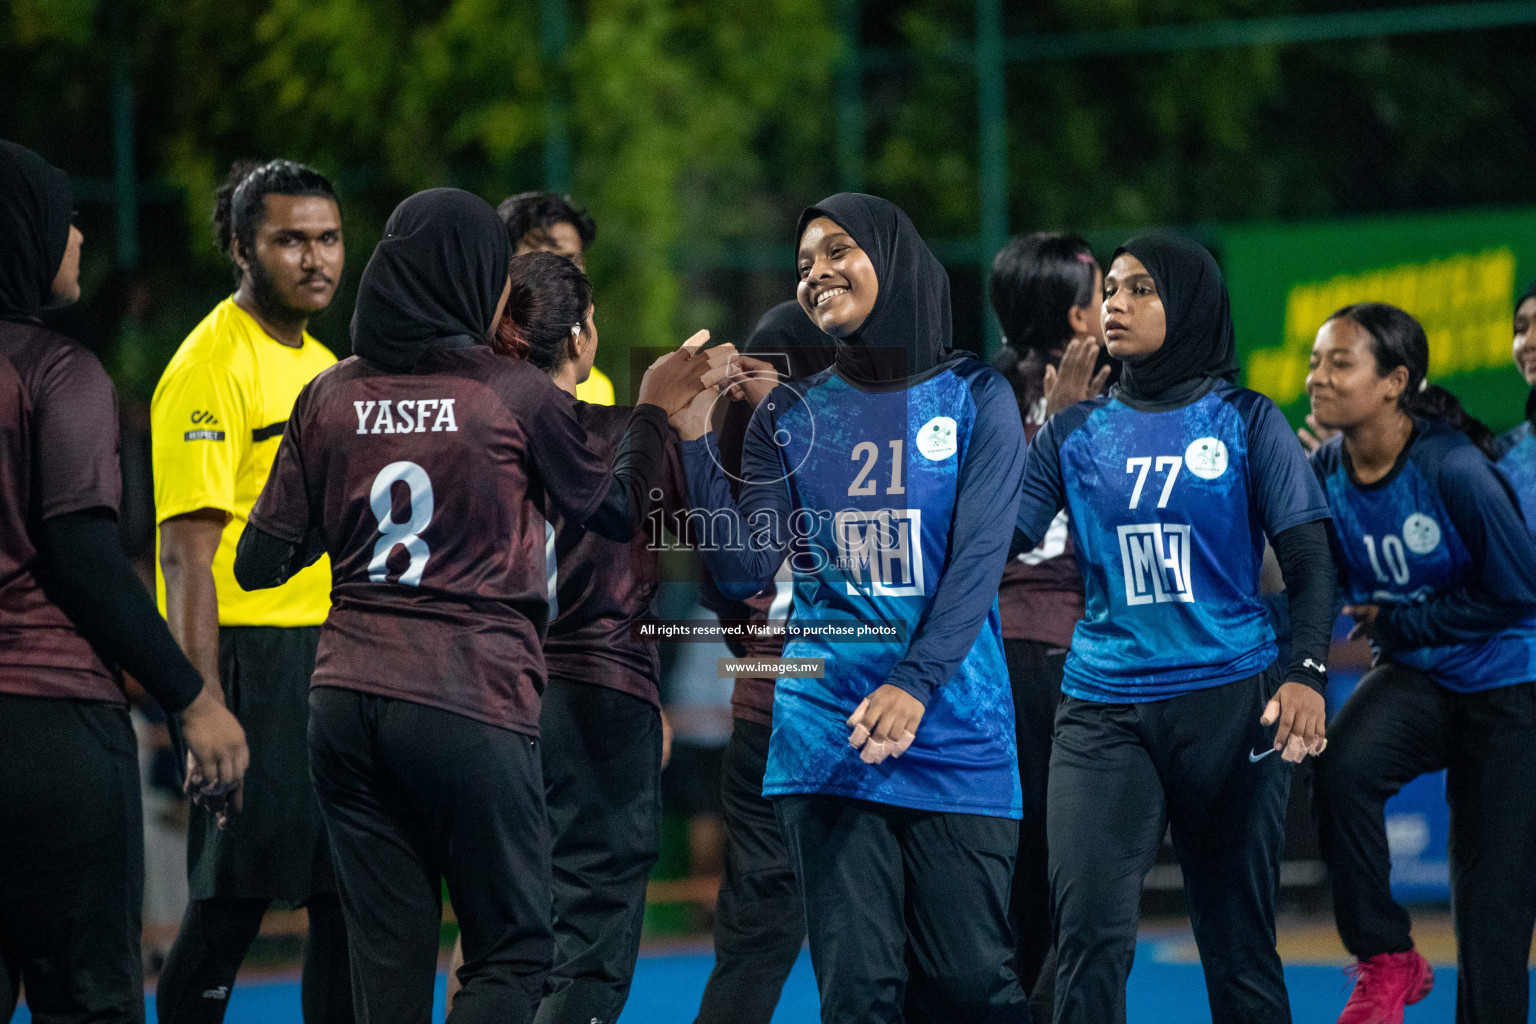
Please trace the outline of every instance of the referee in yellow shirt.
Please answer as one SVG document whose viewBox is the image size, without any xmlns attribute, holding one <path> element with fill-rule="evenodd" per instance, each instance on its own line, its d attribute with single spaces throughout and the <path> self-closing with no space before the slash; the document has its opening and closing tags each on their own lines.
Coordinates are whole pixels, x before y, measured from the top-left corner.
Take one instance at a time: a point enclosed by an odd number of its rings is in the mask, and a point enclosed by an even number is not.
<svg viewBox="0 0 1536 1024">
<path fill-rule="evenodd" d="M 306 1024 L 352 1024 L 353 1011 L 346 937 L 326 835 L 312 794 L 307 755 L 308 692 L 320 628 L 329 610 L 330 564 L 324 558 L 279 588 L 245 593 L 231 571 L 238 539 L 271 468 L 297 395 L 337 359 L 305 331 L 308 319 L 330 305 L 344 267 L 340 206 L 330 181 L 310 167 L 280 160 L 237 164 L 218 194 L 214 219 L 220 245 L 236 265 L 238 287 L 185 338 L 157 386 L 151 408 L 156 514 L 159 527 L 158 596 L 175 637 L 206 680 L 216 680 L 250 740 L 251 761 L 240 811 L 221 829 L 210 811 L 194 805 L 187 844 L 191 902 L 157 987 L 159 1024 L 217 1024 L 222 1021 L 236 974 L 270 904 L 305 905 L 310 923 L 303 970 L 303 1005 Z"/>
<path fill-rule="evenodd" d="M 569 198 L 546 192 L 532 191 L 514 195 L 502 201 L 497 211 L 507 226 L 514 246 L 513 257 L 533 251 L 549 251 L 567 257 L 585 272 L 584 252 L 595 241 L 596 225 L 590 215 L 575 206 Z M 615 392 L 611 381 L 601 370 L 593 367 L 588 378 L 577 386 L 576 399 L 590 404 L 610 406 L 615 405 Z"/>
</svg>

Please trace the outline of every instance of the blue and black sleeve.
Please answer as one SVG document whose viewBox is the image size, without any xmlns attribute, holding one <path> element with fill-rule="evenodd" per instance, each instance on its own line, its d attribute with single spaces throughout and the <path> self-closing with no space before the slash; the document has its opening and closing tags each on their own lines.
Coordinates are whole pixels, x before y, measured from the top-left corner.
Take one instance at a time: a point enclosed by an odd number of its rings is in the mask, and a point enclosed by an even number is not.
<svg viewBox="0 0 1536 1024">
<path fill-rule="evenodd" d="M 698 541 L 698 550 L 719 591 L 732 600 L 746 600 L 773 578 L 789 550 L 789 520 L 793 511 L 778 446 L 773 443 L 770 402 L 761 402 L 749 425 L 743 442 L 740 493 L 734 498 L 713 433 L 679 445 L 690 507 L 710 512 L 709 537 Z"/>
<path fill-rule="evenodd" d="M 907 653 L 886 680 L 928 705 L 935 689 L 952 678 L 971 649 L 996 598 L 1007 557 L 1009 530 L 1018 506 L 1025 460 L 1025 438 L 1014 395 L 1004 379 L 993 371 L 974 377 L 971 392 L 978 408 L 959 474 L 945 570 L 910 642 Z"/>
<path fill-rule="evenodd" d="M 1471 568 L 1463 587 L 1416 605 L 1382 607 L 1376 622 L 1376 638 L 1389 647 L 1414 648 L 1480 640 L 1528 616 L 1536 607 L 1536 549 L 1526 528 L 1515 496 L 1507 481 L 1478 449 L 1469 444 L 1452 447 L 1434 461 L 1427 459 L 1420 467 L 1436 488 L 1454 528 L 1468 552 Z"/>
<path fill-rule="evenodd" d="M 1296 437 L 1272 402 L 1257 395 L 1248 420 L 1250 487 L 1277 558 L 1286 589 L 1290 642 L 1285 681 L 1302 682 L 1321 692 L 1326 685 L 1326 666 L 1336 605 L 1338 579 L 1327 522 L 1331 513 L 1317 475 Z"/>
</svg>

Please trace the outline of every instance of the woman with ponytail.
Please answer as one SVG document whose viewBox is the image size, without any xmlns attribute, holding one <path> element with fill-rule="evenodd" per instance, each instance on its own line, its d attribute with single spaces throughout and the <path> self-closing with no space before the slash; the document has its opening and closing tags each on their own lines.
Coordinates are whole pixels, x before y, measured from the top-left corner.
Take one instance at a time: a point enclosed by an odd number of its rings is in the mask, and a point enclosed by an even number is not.
<svg viewBox="0 0 1536 1024">
<path fill-rule="evenodd" d="M 616 1021 L 626 1001 L 638 951 L 648 877 L 660 851 L 660 777 L 670 745 L 659 700 L 660 661 L 656 644 L 635 638 L 631 626 L 649 615 L 657 587 L 656 552 L 646 545 L 644 523 L 639 521 L 629 542 L 594 533 L 551 506 L 545 529 L 551 617 L 543 647 L 547 676 L 539 722 L 552 864 L 555 955 L 535 1021 Z M 611 455 L 621 443 L 634 409 L 578 401 L 577 388 L 591 373 L 598 342 L 590 284 L 581 269 L 563 255 L 536 251 L 511 258 L 507 308 L 490 345 L 500 355 L 528 362 L 549 376 L 595 447 Z M 682 489 L 674 436 L 669 432 L 661 490 L 675 509 Z M 450 1001 L 457 992 L 454 976 L 463 956 L 456 946 L 450 978 Z"/>
<path fill-rule="evenodd" d="M 1330 747 L 1319 761 L 1316 792 L 1322 850 L 1332 877 L 1336 920 L 1345 945 L 1357 959 L 1355 987 L 1339 1024 L 1402 1019 L 1403 1006 L 1420 1000 L 1433 986 L 1433 972 L 1411 941 L 1409 915 L 1391 897 L 1384 803 L 1412 778 L 1447 768 L 1453 919 L 1458 942 L 1458 1023 L 1525 1022 L 1528 1002 L 1527 960 L 1536 911 L 1536 691 L 1536 552 L 1509 484 L 1485 455 L 1492 436 L 1449 393 L 1424 381 L 1429 359 L 1426 334 L 1414 318 L 1389 304 L 1361 303 L 1340 309 L 1318 330 L 1306 385 L 1318 424 L 1339 432 L 1311 458 L 1332 510 L 1332 532 L 1347 612 L 1357 621 L 1352 635 L 1371 639 L 1375 663 L 1329 727 Z"/>
<path fill-rule="evenodd" d="M 1049 955 L 1052 940 L 1045 816 L 1052 732 L 1073 631 L 1085 610 L 1084 587 L 1064 510 L 1057 514 L 1037 548 L 1016 553 L 1005 566 L 999 596 L 1003 642 L 1014 705 L 1023 812 L 1009 911 L 1016 939 L 1015 972 L 1031 994 L 1036 1016 L 1050 1017 L 1055 969 Z M 1014 238 L 993 260 L 989 286 L 990 300 L 1007 340 L 992 364 L 1014 388 L 1027 440 L 1032 441 L 1055 412 L 1103 393 L 1115 366 L 1106 353 L 1100 308 L 1104 277 L 1086 241 L 1074 235 L 1040 232 Z"/>
</svg>

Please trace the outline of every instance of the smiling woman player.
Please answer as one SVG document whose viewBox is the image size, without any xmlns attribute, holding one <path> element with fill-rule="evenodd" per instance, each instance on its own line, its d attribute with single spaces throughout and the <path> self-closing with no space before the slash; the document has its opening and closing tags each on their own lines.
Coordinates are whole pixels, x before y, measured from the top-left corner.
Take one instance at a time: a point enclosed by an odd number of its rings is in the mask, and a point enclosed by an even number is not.
<svg viewBox="0 0 1536 1024">
<path fill-rule="evenodd" d="M 1499 437 L 1495 443 L 1493 454 L 1515 488 L 1528 526 L 1536 533 L 1536 282 L 1532 282 L 1517 302 L 1513 325 L 1513 360 L 1531 390 L 1527 398 L 1524 418 L 1520 424 Z"/>
<path fill-rule="evenodd" d="M 1349 612 L 1357 621 L 1356 633 L 1372 637 L 1376 661 L 1331 725 L 1332 746 L 1319 762 L 1316 786 L 1322 850 L 1332 876 L 1336 921 L 1346 948 L 1358 959 L 1357 982 L 1340 1024 L 1402 1019 L 1402 1007 L 1428 994 L 1434 974 L 1412 943 L 1408 913 L 1391 898 L 1384 802 L 1417 775 L 1447 768 L 1446 793 L 1451 812 L 1452 909 L 1458 947 L 1458 1022 L 1525 1022 L 1528 998 L 1527 958 L 1536 921 L 1536 673 L 1536 553 L 1509 485 L 1468 435 L 1488 444 L 1487 429 L 1465 416 L 1453 395 L 1424 383 L 1430 355 L 1424 330 L 1409 314 L 1389 305 L 1369 302 L 1340 309 L 1318 330 L 1306 386 L 1318 424 L 1342 432 L 1312 457 L 1333 511 L 1333 533 Z"/>
<path fill-rule="evenodd" d="M 677 418 L 691 503 L 730 523 L 744 542 L 703 549 L 703 559 L 723 592 L 742 599 L 760 590 L 788 555 L 795 582 L 793 619 L 803 630 L 892 621 L 906 632 L 901 639 L 843 644 L 819 634 L 791 639 L 785 657 L 823 659 L 824 677 L 779 679 L 763 794 L 773 799 L 804 901 L 823 1022 L 1026 1021 L 1029 1013 L 1010 963 L 1013 950 L 1006 910 L 1018 835 L 1020 804 L 1012 715 L 996 600 L 1023 458 L 1022 428 L 1012 393 L 1000 375 L 968 353 L 952 351 L 948 278 L 903 211 L 883 199 L 845 192 L 803 212 L 797 240 L 800 303 L 821 330 L 836 339 L 835 366 L 806 379 L 778 386 L 757 407 L 743 445 L 740 497 L 734 500 L 708 433 L 706 396 Z"/>
<path fill-rule="evenodd" d="M 1323 745 L 1323 679 L 1334 578 L 1325 532 L 1326 502 L 1289 427 L 1269 399 L 1229 384 L 1237 368 L 1226 290 L 1211 254 L 1182 238 L 1145 237 L 1117 249 L 1105 281 L 1103 319 L 1110 354 L 1124 362 L 1121 381 L 1109 395 L 1066 408 L 1045 425 L 1031 446 L 1014 548 L 1032 549 L 1064 506 L 1085 579 L 1086 613 L 1073 634 L 1049 771 L 1047 823 L 1057 953 L 1056 1022 L 1122 1023 L 1143 881 L 1169 824 L 1181 863 L 1215 1024 L 1267 1024 L 1291 1019 L 1275 941 L 1274 908 L 1291 763 Z M 1292 662 L 1282 670 L 1258 584 L 1266 535 L 1274 545 L 1287 585 L 1294 633 Z"/>
</svg>

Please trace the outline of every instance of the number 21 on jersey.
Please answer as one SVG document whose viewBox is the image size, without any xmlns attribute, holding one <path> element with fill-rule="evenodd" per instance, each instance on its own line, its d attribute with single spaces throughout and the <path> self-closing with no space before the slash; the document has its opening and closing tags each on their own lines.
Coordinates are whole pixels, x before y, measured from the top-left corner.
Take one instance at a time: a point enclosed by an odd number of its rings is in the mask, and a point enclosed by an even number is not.
<svg viewBox="0 0 1536 1024">
<path fill-rule="evenodd" d="M 920 509 L 886 508 L 872 511 L 850 508 L 835 513 L 834 534 L 837 546 L 837 563 L 846 576 L 847 593 L 899 597 L 922 596 L 925 592 Z M 889 440 L 890 459 L 887 473 L 876 474 L 881 447 L 873 441 L 861 441 L 850 451 L 850 462 L 863 464 L 847 489 L 848 497 L 869 497 L 880 493 L 878 476 L 886 476 L 884 494 L 905 496 L 904 471 L 904 439 Z"/>
</svg>

